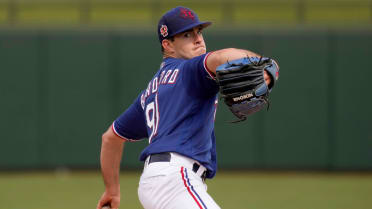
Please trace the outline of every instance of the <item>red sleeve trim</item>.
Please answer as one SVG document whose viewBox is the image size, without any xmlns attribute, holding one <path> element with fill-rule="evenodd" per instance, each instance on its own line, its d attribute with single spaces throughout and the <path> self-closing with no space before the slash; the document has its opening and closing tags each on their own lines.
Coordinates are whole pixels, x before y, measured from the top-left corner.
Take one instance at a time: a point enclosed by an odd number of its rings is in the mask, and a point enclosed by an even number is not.
<svg viewBox="0 0 372 209">
<path fill-rule="evenodd" d="M 114 122 L 115 123 L 114 121 L 111 126 L 112 130 L 113 130 L 114 134 L 126 141 L 133 142 L 137 142 L 141 140 L 137 140 L 129 139 L 119 134 L 116 130 L 114 126 Z"/>
<path fill-rule="evenodd" d="M 120 135 L 116 130 L 114 126 L 114 121 L 111 126 L 112 130 L 113 130 L 114 134 L 123 139 L 126 141 L 130 141 L 128 139 L 123 136 Z"/>
<path fill-rule="evenodd" d="M 207 59 L 209 56 L 209 55 L 213 53 L 214 52 L 209 52 L 205 57 L 203 62 L 204 68 L 210 77 L 214 80 L 215 80 L 215 76 L 208 68 L 206 63 Z"/>
</svg>

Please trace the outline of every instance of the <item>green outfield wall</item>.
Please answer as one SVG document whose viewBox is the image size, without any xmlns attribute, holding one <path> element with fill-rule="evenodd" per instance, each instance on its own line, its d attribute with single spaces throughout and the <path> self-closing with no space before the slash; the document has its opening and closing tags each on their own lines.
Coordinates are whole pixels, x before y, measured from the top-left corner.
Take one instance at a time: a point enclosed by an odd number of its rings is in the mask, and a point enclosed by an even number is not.
<svg viewBox="0 0 372 209">
<path fill-rule="evenodd" d="M 144 89 L 161 62 L 160 47 L 154 31 L 119 31 L 115 30 L 99 31 L 78 30 L 63 31 L 0 30 L 0 91 L 1 95 L 0 112 L 0 169 L 54 168 L 58 167 L 89 168 L 98 167 L 101 134 L 109 127 L 114 119 L 129 106 L 139 92 Z M 271 95 L 271 104 L 268 112 L 263 111 L 251 117 L 245 122 L 237 124 L 228 123 L 234 118 L 221 101 L 218 110 L 216 120 L 217 151 L 220 168 L 262 168 L 351 170 L 372 170 L 372 108 L 371 83 L 372 31 L 305 30 L 253 31 L 226 31 L 206 31 L 205 37 L 209 50 L 231 47 L 245 48 L 277 59 L 280 65 L 280 80 Z M 126 144 L 123 160 L 123 168 L 134 168 L 141 167 L 138 157 L 140 152 L 148 143 L 146 139 L 140 142 Z"/>
</svg>

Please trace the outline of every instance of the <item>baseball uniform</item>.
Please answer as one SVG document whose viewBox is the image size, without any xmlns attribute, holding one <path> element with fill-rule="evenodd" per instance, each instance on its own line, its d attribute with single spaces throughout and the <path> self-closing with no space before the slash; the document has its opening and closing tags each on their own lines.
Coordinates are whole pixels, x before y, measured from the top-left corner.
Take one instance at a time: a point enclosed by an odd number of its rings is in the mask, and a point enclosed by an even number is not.
<svg viewBox="0 0 372 209">
<path fill-rule="evenodd" d="M 207 53 L 190 59 L 166 57 L 161 64 L 160 68 L 127 110 L 114 121 L 112 128 L 115 134 L 130 141 L 135 141 L 147 138 L 149 144 L 141 153 L 140 160 L 144 161 L 144 168 L 139 185 L 138 196 L 145 209 L 215 209 L 219 207 L 208 194 L 205 179 L 214 177 L 217 169 L 215 136 L 214 131 L 214 123 L 217 104 L 217 94 L 219 89 L 214 79 L 206 65 L 206 60 L 211 53 Z M 164 15 L 158 26 L 159 38 L 160 42 L 165 38 L 193 28 L 200 25 L 207 26 L 211 22 L 200 22 L 195 13 L 185 7 L 177 7 Z"/>
</svg>

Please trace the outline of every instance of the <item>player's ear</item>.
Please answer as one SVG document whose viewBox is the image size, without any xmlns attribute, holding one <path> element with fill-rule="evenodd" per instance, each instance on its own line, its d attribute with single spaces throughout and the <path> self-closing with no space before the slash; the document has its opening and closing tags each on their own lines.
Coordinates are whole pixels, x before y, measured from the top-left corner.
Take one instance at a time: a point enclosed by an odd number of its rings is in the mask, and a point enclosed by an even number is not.
<svg viewBox="0 0 372 209">
<path fill-rule="evenodd" d="M 164 49 L 164 52 L 173 53 L 174 51 L 173 44 L 170 40 L 166 39 L 165 38 L 162 42 L 162 45 Z"/>
</svg>

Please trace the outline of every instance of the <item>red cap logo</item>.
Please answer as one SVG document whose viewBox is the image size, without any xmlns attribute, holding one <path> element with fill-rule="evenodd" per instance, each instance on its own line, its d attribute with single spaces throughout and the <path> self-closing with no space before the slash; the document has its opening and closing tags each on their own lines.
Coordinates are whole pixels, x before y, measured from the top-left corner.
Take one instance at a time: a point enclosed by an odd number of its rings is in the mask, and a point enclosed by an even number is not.
<svg viewBox="0 0 372 209">
<path fill-rule="evenodd" d="M 166 25 L 162 25 L 160 29 L 160 32 L 163 37 L 169 36 L 168 35 L 168 29 Z"/>
<path fill-rule="evenodd" d="M 189 10 L 184 8 L 182 8 L 180 9 L 181 13 L 180 15 L 182 15 L 180 16 L 186 19 L 189 18 L 193 20 L 194 20 L 195 16 L 193 15 L 192 11 Z"/>
</svg>

